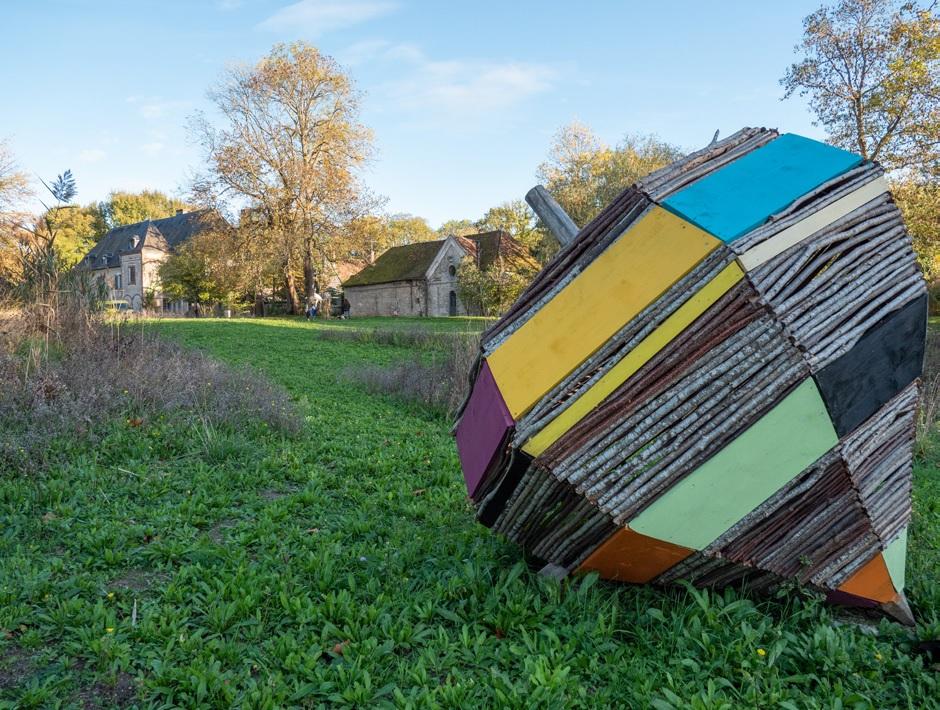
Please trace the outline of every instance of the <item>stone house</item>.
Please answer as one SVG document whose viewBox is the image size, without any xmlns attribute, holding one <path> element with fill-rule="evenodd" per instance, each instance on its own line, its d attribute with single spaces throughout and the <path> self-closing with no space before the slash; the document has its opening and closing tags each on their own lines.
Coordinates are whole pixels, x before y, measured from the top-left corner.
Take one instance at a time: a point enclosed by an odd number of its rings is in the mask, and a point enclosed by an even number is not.
<svg viewBox="0 0 940 710">
<path fill-rule="evenodd" d="M 107 285 L 110 301 L 127 301 L 133 311 L 141 311 L 149 295 L 152 307 L 172 313 L 185 313 L 190 305 L 184 302 L 165 299 L 160 289 L 159 267 L 176 248 L 198 233 L 213 228 L 221 218 L 209 209 L 185 213 L 180 210 L 175 216 L 116 227 L 105 234 L 79 263 L 78 268 L 89 270 L 101 281 Z"/>
<path fill-rule="evenodd" d="M 372 264 L 345 281 L 343 288 L 352 316 L 449 316 L 472 315 L 461 301 L 457 286 L 457 270 L 462 260 L 468 256 L 474 258 L 481 269 L 486 270 L 500 257 L 535 268 L 536 264 L 521 245 L 502 230 L 460 237 L 450 236 L 443 240 L 416 243 L 388 249 Z"/>
</svg>

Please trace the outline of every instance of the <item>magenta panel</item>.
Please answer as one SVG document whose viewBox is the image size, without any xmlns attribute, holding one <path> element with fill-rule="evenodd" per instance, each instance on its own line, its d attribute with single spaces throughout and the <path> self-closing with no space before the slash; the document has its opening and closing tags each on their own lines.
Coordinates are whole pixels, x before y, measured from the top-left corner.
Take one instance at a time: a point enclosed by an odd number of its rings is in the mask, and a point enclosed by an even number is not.
<svg viewBox="0 0 940 710">
<path fill-rule="evenodd" d="M 456 442 L 468 492 L 473 498 L 491 465 L 501 454 L 514 423 L 485 359 L 474 384 L 472 394 L 461 418 L 456 433 Z"/>
</svg>

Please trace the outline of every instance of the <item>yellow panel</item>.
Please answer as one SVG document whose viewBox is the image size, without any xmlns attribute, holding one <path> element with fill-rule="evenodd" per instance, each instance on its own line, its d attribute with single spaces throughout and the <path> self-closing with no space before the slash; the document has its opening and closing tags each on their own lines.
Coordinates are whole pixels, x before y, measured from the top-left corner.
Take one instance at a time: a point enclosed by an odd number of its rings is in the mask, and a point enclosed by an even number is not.
<svg viewBox="0 0 940 710">
<path fill-rule="evenodd" d="M 658 206 L 654 206 L 646 215 L 597 258 L 488 357 L 489 365 L 512 416 L 516 420 L 578 365 L 635 316 L 720 244 L 720 240 Z"/>
<path fill-rule="evenodd" d="M 682 305 L 591 387 L 557 417 L 548 424 L 522 447 L 525 452 L 533 456 L 539 455 L 598 405 L 714 303 L 743 277 L 743 272 L 737 262 L 731 262 L 709 282 Z"/>
</svg>

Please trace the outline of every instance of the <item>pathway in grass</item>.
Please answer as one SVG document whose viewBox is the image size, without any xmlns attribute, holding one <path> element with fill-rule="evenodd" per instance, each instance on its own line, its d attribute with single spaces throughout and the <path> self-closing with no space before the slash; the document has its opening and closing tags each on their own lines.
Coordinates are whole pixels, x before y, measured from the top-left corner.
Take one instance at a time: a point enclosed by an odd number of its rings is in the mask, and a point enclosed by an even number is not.
<svg viewBox="0 0 940 710">
<path fill-rule="evenodd" d="M 95 447 L 76 447 L 68 461 L 40 480 L 3 479 L 0 498 L 0 706 L 79 706 L 97 693 L 103 706 L 120 702 L 132 677 L 140 704 L 214 707 L 296 705 L 495 707 L 685 707 L 695 698 L 698 707 L 801 707 L 842 705 L 928 707 L 939 698 L 938 676 L 907 652 L 905 631 L 885 621 L 875 637 L 833 622 L 832 611 L 806 599 L 756 601 L 736 594 L 624 587 L 582 578 L 558 586 L 528 572 L 517 550 L 475 524 L 465 497 L 448 422 L 385 397 L 375 397 L 335 376 L 355 363 L 389 363 L 420 356 L 405 348 L 317 338 L 317 329 L 355 325 L 282 320 L 164 321 L 151 327 L 223 359 L 260 368 L 289 390 L 304 410 L 306 430 L 289 440 L 248 422 L 237 431 L 175 431 L 171 423 L 148 422 L 136 429 L 117 421 Z M 912 599 L 925 636 L 940 633 L 940 596 L 930 574 L 937 572 L 938 488 L 933 468 L 919 470 L 918 518 L 913 528 Z M 434 328 L 470 327 L 446 321 L 430 321 Z"/>
</svg>

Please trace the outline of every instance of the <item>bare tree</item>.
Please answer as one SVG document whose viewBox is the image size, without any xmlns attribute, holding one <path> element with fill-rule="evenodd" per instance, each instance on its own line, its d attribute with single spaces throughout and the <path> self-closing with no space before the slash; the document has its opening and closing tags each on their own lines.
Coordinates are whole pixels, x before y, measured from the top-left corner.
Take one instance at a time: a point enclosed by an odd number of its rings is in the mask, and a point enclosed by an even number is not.
<svg viewBox="0 0 940 710">
<path fill-rule="evenodd" d="M 351 81 L 334 60 L 305 43 L 279 44 L 255 66 L 230 69 L 209 96 L 224 121 L 221 127 L 214 126 L 204 115 L 196 115 L 192 128 L 207 157 L 210 178 L 220 195 L 240 198 L 250 205 L 252 224 L 262 225 L 267 257 L 278 263 L 294 314 L 301 310 L 296 273 L 302 266 L 307 296 L 320 286 L 316 281 L 331 243 L 342 235 L 342 225 L 365 211 L 370 203 L 357 177 L 357 170 L 371 155 L 371 134 L 359 121 L 359 96 Z"/>
</svg>

